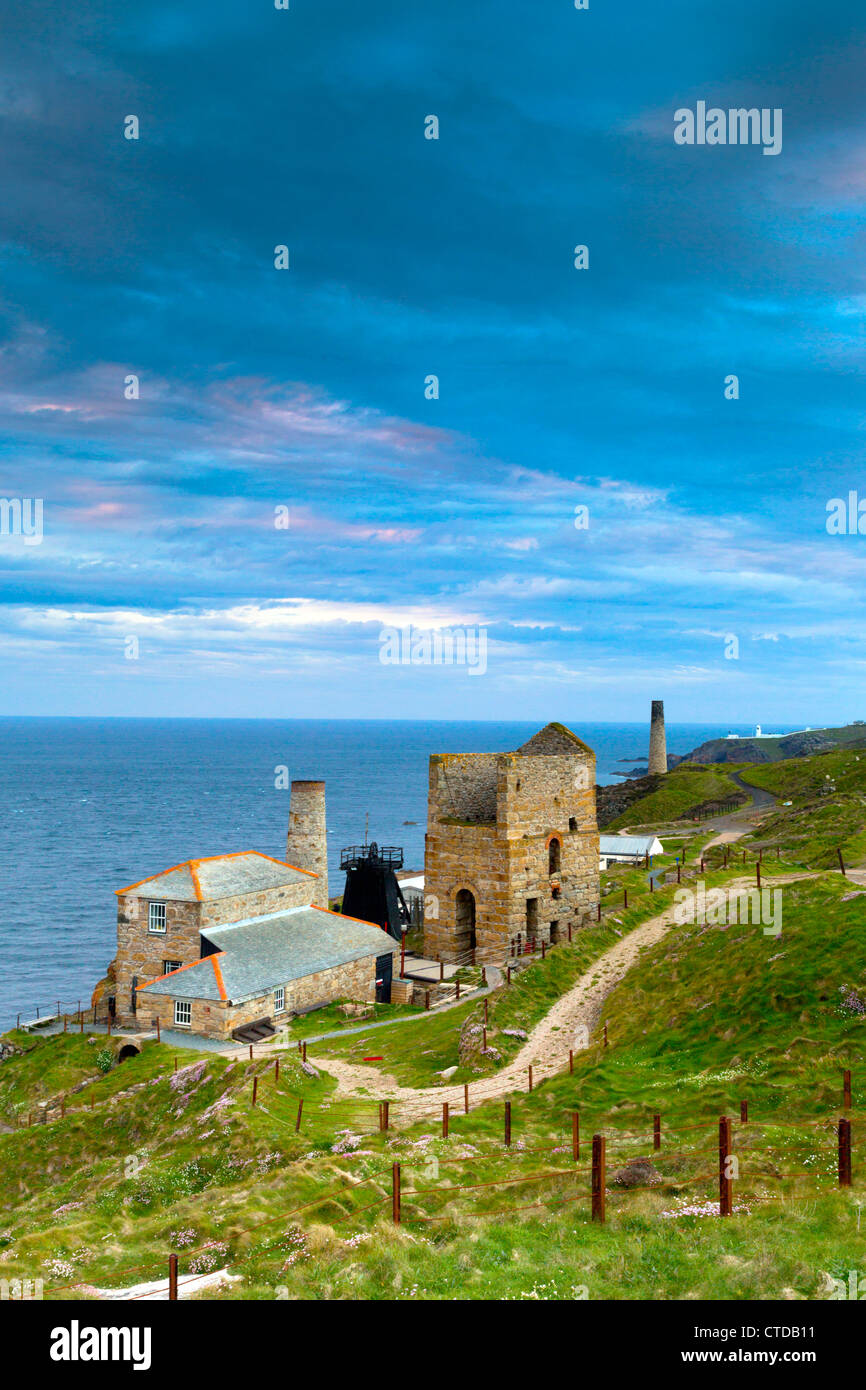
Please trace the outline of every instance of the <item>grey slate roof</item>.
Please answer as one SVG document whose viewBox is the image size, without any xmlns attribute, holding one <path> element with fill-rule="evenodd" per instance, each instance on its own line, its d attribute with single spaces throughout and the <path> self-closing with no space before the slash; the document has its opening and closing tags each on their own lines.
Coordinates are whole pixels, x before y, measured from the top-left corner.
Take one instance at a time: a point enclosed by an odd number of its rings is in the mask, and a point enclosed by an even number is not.
<svg viewBox="0 0 866 1390">
<path fill-rule="evenodd" d="M 236 1003 L 270 991 L 276 986 L 356 960 L 387 954 L 397 947 L 393 939 L 378 926 L 313 907 L 301 907 L 206 929 L 201 936 L 218 950 L 218 954 L 142 986 L 143 990 L 176 998 L 216 1000 L 220 998 L 218 978 L 222 979 L 228 1000 Z"/>
<path fill-rule="evenodd" d="M 309 881 L 318 876 L 255 851 L 247 851 L 184 862 L 152 877 L 118 891 L 126 896 L 187 901 L 205 901 L 234 896 L 289 884 Z"/>
</svg>

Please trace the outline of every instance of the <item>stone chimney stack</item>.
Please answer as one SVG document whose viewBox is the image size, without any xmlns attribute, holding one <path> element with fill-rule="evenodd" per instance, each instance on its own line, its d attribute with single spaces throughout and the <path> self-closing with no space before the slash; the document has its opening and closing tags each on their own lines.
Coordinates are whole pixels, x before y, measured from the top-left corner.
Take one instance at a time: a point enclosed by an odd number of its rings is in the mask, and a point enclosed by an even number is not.
<svg viewBox="0 0 866 1390">
<path fill-rule="evenodd" d="M 325 783 L 321 781 L 291 781 L 289 825 L 287 838 L 286 861 L 290 864 L 318 875 L 318 879 L 311 882 L 311 902 L 318 907 L 328 908 L 328 877 L 325 798 Z"/>
<path fill-rule="evenodd" d="M 663 701 L 652 700 L 648 769 L 650 774 L 667 772 L 667 760 Z"/>
</svg>

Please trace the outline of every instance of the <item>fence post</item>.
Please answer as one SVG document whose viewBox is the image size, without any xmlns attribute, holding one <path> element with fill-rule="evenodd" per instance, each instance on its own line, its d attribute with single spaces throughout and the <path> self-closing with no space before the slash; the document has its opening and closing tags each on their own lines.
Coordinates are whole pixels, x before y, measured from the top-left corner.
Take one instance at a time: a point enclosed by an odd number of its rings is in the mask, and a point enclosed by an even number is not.
<svg viewBox="0 0 866 1390">
<path fill-rule="evenodd" d="M 302 1057 L 302 1061 L 305 1062 L 307 1061 L 307 1044 L 305 1040 L 303 1043 Z"/>
<path fill-rule="evenodd" d="M 252 1106 L 255 1107 L 257 1102 L 257 1090 L 258 1078 L 257 1076 L 253 1078 L 252 1101 Z"/>
<path fill-rule="evenodd" d="M 660 1114 L 653 1115 L 653 1146 L 656 1151 L 660 1150 L 661 1146 L 661 1119 Z"/>
<path fill-rule="evenodd" d="M 542 939 L 541 950 L 542 960 L 546 959 L 545 958 L 546 950 L 546 942 Z"/>
<path fill-rule="evenodd" d="M 449 1134 L 449 1102 L 443 1102 L 442 1109 L 442 1135 L 443 1139 L 447 1139 Z"/>
<path fill-rule="evenodd" d="M 429 1011 L 430 1007 L 430 993 L 428 989 L 425 993 L 425 1010 Z"/>
<path fill-rule="evenodd" d="M 392 1164 L 392 1219 L 395 1224 L 400 1224 L 401 1220 L 401 1167 L 399 1163 Z"/>
<path fill-rule="evenodd" d="M 511 968 L 510 963 L 507 967 L 507 984 L 510 985 L 511 983 Z"/>
<path fill-rule="evenodd" d="M 608 1046 L 608 1025 L 605 1020 L 603 1028 L 603 1045 L 606 1049 Z"/>
<path fill-rule="evenodd" d="M 628 908 L 628 904 L 627 887 L 624 887 L 624 910 Z"/>
<path fill-rule="evenodd" d="M 654 893 L 654 886 L 653 877 L 651 873 L 648 880 L 649 884 L 649 889 L 650 893 Z"/>
<path fill-rule="evenodd" d="M 569 920 L 568 927 L 568 942 L 571 943 L 572 941 L 572 924 Z"/>
<path fill-rule="evenodd" d="M 486 1054 L 487 1048 L 487 1029 L 485 1025 L 483 1028 L 483 1050 Z"/>
<path fill-rule="evenodd" d="M 276 1085 L 279 1081 L 279 1057 L 275 1057 L 274 1079 Z"/>
<path fill-rule="evenodd" d="M 732 1215 L 732 1181 L 729 1175 L 729 1165 L 731 1141 L 730 1136 L 730 1129 L 731 1123 L 729 1117 L 721 1116 L 719 1122 L 719 1215 L 723 1217 Z"/>
<path fill-rule="evenodd" d="M 756 864 L 756 885 L 759 892 L 761 889 L 761 864 L 759 860 Z"/>
<path fill-rule="evenodd" d="M 604 1136 L 595 1134 L 592 1141 L 592 1172 L 591 1181 L 592 1203 L 592 1220 L 604 1223 L 605 1219 L 605 1212 L 606 1142 Z"/>
<path fill-rule="evenodd" d="M 528 1089 L 531 1094 L 533 1087 L 533 1070 L 531 1064 L 528 1069 Z"/>
<path fill-rule="evenodd" d="M 468 1083 L 464 1083 L 464 1113 L 468 1114 L 469 1110 L 469 1088 Z"/>
<path fill-rule="evenodd" d="M 382 1102 L 383 1127 L 386 1132 L 389 1130 L 390 1124 L 390 1100 L 386 1100 Z"/>
<path fill-rule="evenodd" d="M 741 1123 L 748 1123 L 748 1101 L 744 1099 L 740 1101 L 740 1117 Z"/>
<path fill-rule="evenodd" d="M 488 1022 L 488 1000 L 489 999 L 485 998 L 484 1003 L 484 1024 L 486 1025 Z"/>
<path fill-rule="evenodd" d="M 253 1060 L 253 1045 L 251 1042 L 249 1045 L 249 1060 Z"/>
<path fill-rule="evenodd" d="M 177 1291 L 178 1271 L 178 1258 L 176 1254 L 170 1254 L 169 1259 L 169 1283 L 168 1295 L 169 1301 L 177 1301 L 178 1295 Z"/>
<path fill-rule="evenodd" d="M 298 1107 L 295 1130 L 296 1133 L 300 1131 L 303 1107 L 303 1098 L 299 1099 Z"/>
<path fill-rule="evenodd" d="M 575 1110 L 572 1114 L 572 1148 L 573 1158 L 576 1163 L 579 1159 L 579 1112 Z"/>
<path fill-rule="evenodd" d="M 481 982 L 483 987 L 487 987 L 487 983 L 486 966 L 482 966 L 481 978 Z M 487 1002 L 485 998 L 485 1006 Z"/>
<path fill-rule="evenodd" d="M 156 1026 L 157 1042 L 160 1043 L 161 1041 L 160 1018 L 157 1014 L 156 1021 Z"/>
<path fill-rule="evenodd" d="M 597 922 L 601 923 L 602 915 L 602 908 L 600 900 L 597 906 Z"/>
<path fill-rule="evenodd" d="M 704 864 L 704 859 L 705 858 L 701 857 L 700 864 L 700 871 L 702 875 L 705 871 Z"/>
<path fill-rule="evenodd" d="M 851 1108 L 852 1101 L 851 1094 L 851 1070 L 843 1070 L 843 1104 L 846 1109 Z"/>
<path fill-rule="evenodd" d="M 174 1058 L 174 1072 L 177 1073 L 178 1067 L 178 1060 L 176 1055 Z"/>
<path fill-rule="evenodd" d="M 681 880 L 681 865 L 678 859 L 677 864 L 677 883 L 680 884 Z"/>
<path fill-rule="evenodd" d="M 569 1073 L 573 1076 L 574 1066 L 574 1054 L 573 1049 L 569 1049 Z"/>
<path fill-rule="evenodd" d="M 511 1101 L 506 1101 L 504 1107 L 504 1142 L 506 1147 L 511 1147 Z"/>
<path fill-rule="evenodd" d="M 841 848 L 837 848 L 837 854 L 840 868 L 842 875 L 847 877 L 846 871 L 842 855 Z"/>
<path fill-rule="evenodd" d="M 439 976 L 440 982 L 444 981 L 444 963 L 441 959 L 439 962 L 439 968 L 440 972 Z"/>
<path fill-rule="evenodd" d="M 850 1121 L 844 1118 L 840 1118 L 838 1126 L 838 1177 L 840 1186 L 851 1186 L 851 1128 Z"/>
</svg>

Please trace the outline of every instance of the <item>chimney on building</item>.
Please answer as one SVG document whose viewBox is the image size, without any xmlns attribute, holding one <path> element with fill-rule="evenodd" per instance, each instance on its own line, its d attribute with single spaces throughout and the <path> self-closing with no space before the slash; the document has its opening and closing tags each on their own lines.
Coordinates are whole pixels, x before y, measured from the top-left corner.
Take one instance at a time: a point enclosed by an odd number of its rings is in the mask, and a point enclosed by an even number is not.
<svg viewBox="0 0 866 1390">
<path fill-rule="evenodd" d="M 650 774 L 667 772 L 667 761 L 664 716 L 664 705 L 662 700 L 653 700 L 651 707 L 651 719 L 648 770 Z"/>
<path fill-rule="evenodd" d="M 286 853 L 286 861 L 296 867 L 318 875 L 318 879 L 311 882 L 311 904 L 328 909 L 328 877 L 325 798 L 325 783 L 321 781 L 291 781 L 289 822 Z"/>
</svg>

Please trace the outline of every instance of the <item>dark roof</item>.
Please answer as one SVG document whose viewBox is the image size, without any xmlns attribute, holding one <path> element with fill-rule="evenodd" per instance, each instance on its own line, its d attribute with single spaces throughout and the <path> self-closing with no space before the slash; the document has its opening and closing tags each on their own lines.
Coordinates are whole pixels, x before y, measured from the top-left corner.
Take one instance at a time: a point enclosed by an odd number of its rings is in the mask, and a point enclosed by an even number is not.
<svg viewBox="0 0 866 1390">
<path fill-rule="evenodd" d="M 119 895 L 187 901 L 206 901 L 236 896 L 309 880 L 317 875 L 255 851 L 245 851 L 184 862 L 158 874 L 117 891 Z"/>
</svg>

